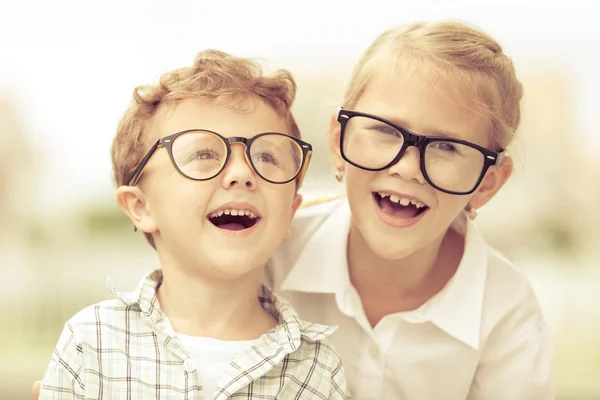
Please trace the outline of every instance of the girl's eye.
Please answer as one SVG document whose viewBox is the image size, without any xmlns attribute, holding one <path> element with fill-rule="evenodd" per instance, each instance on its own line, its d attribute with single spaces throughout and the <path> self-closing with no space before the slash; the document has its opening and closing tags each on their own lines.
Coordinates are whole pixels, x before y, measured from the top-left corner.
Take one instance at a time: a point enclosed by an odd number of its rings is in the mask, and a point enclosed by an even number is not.
<svg viewBox="0 0 600 400">
<path fill-rule="evenodd" d="M 450 153 L 458 153 L 458 149 L 453 143 L 449 142 L 438 142 L 434 144 L 434 148 Z"/>
<path fill-rule="evenodd" d="M 374 126 L 372 129 L 377 131 L 378 132 L 388 135 L 396 136 L 400 136 L 401 135 L 398 131 L 398 130 L 386 124 L 379 124 L 381 125 Z"/>
</svg>

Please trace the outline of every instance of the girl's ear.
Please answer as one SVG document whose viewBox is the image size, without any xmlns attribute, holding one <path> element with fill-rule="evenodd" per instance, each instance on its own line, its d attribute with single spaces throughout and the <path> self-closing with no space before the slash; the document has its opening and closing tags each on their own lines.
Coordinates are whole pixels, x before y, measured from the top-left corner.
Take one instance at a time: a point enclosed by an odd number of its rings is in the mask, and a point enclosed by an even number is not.
<svg viewBox="0 0 600 400">
<path fill-rule="evenodd" d="M 471 208 L 480 208 L 492 199 L 508 180 L 512 174 L 513 168 L 513 160 L 507 154 L 503 159 L 501 164 L 489 168 L 485 176 L 476 191 L 471 198 L 469 204 Z"/>
</svg>

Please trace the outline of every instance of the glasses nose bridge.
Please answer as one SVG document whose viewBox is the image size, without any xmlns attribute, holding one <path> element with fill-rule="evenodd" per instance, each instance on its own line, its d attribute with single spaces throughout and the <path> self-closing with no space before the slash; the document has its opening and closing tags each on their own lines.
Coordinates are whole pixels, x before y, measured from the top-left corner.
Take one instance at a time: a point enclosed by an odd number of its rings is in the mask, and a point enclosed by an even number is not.
<svg viewBox="0 0 600 400">
<path fill-rule="evenodd" d="M 427 137 L 413 133 L 408 131 L 405 131 L 401 133 L 403 133 L 405 138 L 405 143 L 406 141 L 404 148 L 406 149 L 411 146 L 415 147 L 419 150 L 419 154 L 423 152 Z"/>
<path fill-rule="evenodd" d="M 225 139 L 230 147 L 234 144 L 237 143 L 243 144 L 244 148 L 247 148 L 248 146 L 249 139 L 244 137 L 229 137 Z"/>
<path fill-rule="evenodd" d="M 244 148 L 244 158 L 246 162 L 246 163 L 254 172 L 254 167 L 252 162 L 248 156 L 248 152 L 247 151 L 249 145 L 248 141 L 249 142 L 251 143 L 251 139 L 250 139 L 243 137 L 227 137 L 229 138 L 225 138 L 227 144 L 230 149 L 230 153 L 232 153 L 233 148 L 232 147 L 233 144 L 237 143 L 241 144 Z M 227 160 L 227 164 L 230 164 L 231 160 Z"/>
</svg>

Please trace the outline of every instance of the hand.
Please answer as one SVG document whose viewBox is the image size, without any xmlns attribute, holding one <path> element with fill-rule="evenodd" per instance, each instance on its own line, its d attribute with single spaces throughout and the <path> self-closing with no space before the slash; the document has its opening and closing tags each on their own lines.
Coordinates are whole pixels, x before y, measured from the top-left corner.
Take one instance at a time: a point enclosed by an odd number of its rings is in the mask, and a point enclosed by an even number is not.
<svg viewBox="0 0 600 400">
<path fill-rule="evenodd" d="M 35 382 L 32 388 L 32 392 L 33 398 L 34 400 L 38 400 L 40 392 L 41 385 L 41 381 L 36 381 L 38 382 Z"/>
</svg>

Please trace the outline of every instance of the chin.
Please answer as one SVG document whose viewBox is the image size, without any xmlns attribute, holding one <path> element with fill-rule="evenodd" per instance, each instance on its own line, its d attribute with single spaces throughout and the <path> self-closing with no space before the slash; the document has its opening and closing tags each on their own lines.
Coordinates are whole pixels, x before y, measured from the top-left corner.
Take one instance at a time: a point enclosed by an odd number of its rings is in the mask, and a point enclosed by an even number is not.
<svg viewBox="0 0 600 400">
<path fill-rule="evenodd" d="M 256 257 L 244 252 L 240 252 L 236 254 L 230 251 L 227 255 L 225 253 L 221 256 L 214 259 L 212 265 L 218 270 L 220 275 L 234 279 L 241 277 L 258 270 L 262 270 L 267 261 L 261 259 L 263 258 Z"/>
<path fill-rule="evenodd" d="M 361 227 L 356 226 L 359 230 L 365 244 L 376 257 L 386 260 L 399 260 L 409 256 L 419 250 L 422 246 L 424 242 L 420 230 L 410 230 L 408 231 L 396 228 L 391 228 L 382 224 L 379 224 L 377 220 L 372 219 L 367 223 Z"/>
<path fill-rule="evenodd" d="M 414 253 L 417 249 L 416 246 L 406 246 L 410 243 L 404 243 L 399 246 L 397 241 L 392 240 L 391 241 L 389 237 L 387 240 L 377 240 L 372 243 L 367 242 L 372 252 L 379 258 L 390 261 L 399 260 L 407 257 Z"/>
</svg>

